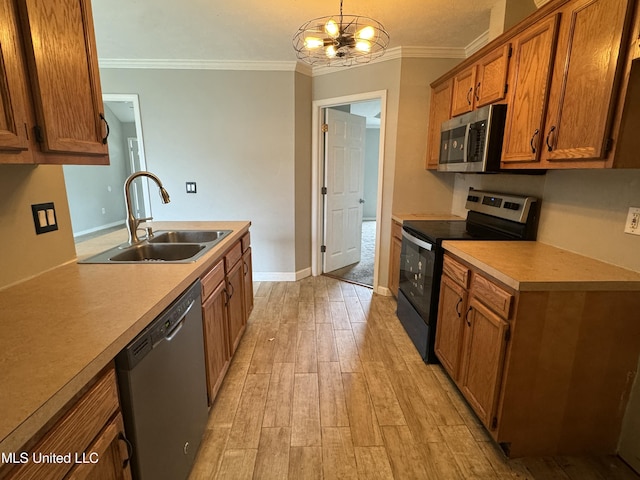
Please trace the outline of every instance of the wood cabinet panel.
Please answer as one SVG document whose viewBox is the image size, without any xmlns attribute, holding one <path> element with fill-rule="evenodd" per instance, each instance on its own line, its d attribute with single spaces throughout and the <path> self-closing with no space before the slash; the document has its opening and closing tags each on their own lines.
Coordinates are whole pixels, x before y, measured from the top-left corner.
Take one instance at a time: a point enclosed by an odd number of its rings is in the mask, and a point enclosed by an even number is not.
<svg viewBox="0 0 640 480">
<path fill-rule="evenodd" d="M 241 243 L 239 240 L 226 254 L 224 259 L 225 265 L 225 272 L 228 274 L 236 263 L 242 258 L 242 250 Z"/>
<path fill-rule="evenodd" d="M 539 160 L 543 136 L 543 121 L 548 98 L 559 20 L 559 15 L 555 15 L 529 28 L 514 40 L 514 50 L 506 120 L 502 159 L 504 168 L 509 168 L 504 162 L 531 162 Z"/>
<path fill-rule="evenodd" d="M 474 275 L 471 286 L 472 294 L 476 297 L 482 300 L 482 302 L 500 316 L 505 319 L 509 318 L 510 310 L 513 298 L 513 295 L 498 286 L 494 283 L 479 275 Z"/>
<path fill-rule="evenodd" d="M 482 421 L 490 429 L 495 429 L 498 423 L 492 419 L 495 417 L 500 389 L 507 341 L 506 334 L 509 328 L 508 323 L 489 310 L 476 297 L 470 296 L 469 307 L 465 317 L 465 325 L 462 372 L 459 385 L 462 392 Z"/>
<path fill-rule="evenodd" d="M 99 434 L 104 427 L 119 408 L 118 392 L 116 381 L 115 370 L 111 368 L 101 376 L 93 386 L 81 397 L 52 429 L 32 448 L 32 452 L 47 454 L 53 452 L 59 453 L 66 452 L 84 452 Z M 8 478 L 12 480 L 53 479 L 62 478 L 70 469 L 72 465 L 67 463 L 42 463 L 30 462 L 21 465 L 11 471 Z"/>
<path fill-rule="evenodd" d="M 454 281 L 464 288 L 468 288 L 469 274 L 469 269 L 464 265 L 456 261 L 449 256 L 445 256 L 443 262 L 443 274 L 447 275 L 450 279 Z"/>
<path fill-rule="evenodd" d="M 465 321 L 463 316 L 466 311 L 467 297 L 467 291 L 448 276 L 443 274 L 441 286 L 437 327 L 436 331 L 435 352 L 443 366 L 454 380 L 459 379 L 459 373 Z"/>
<path fill-rule="evenodd" d="M 253 309 L 254 301 L 252 271 L 252 262 L 251 249 L 249 246 L 243 254 L 242 260 L 243 264 L 243 284 L 244 300 L 245 322 L 247 321 Z"/>
<path fill-rule="evenodd" d="M 452 98 L 451 115 L 455 116 L 472 111 L 474 107 L 474 89 L 476 85 L 476 76 L 477 68 L 475 64 L 473 66 L 457 75 L 453 79 L 453 89 Z"/>
<path fill-rule="evenodd" d="M 400 272 L 402 227 L 400 223 L 392 221 L 392 233 L 390 249 L 389 275 L 388 282 L 389 289 L 397 298 L 399 289 L 399 282 Z"/>
<path fill-rule="evenodd" d="M 243 266 L 242 262 L 237 262 L 232 268 L 227 275 L 226 286 L 228 294 L 227 308 L 229 331 L 229 344 L 231 356 L 235 352 L 244 332 L 246 324 L 246 318 L 244 310 L 243 272 Z"/>
<path fill-rule="evenodd" d="M 46 2 L 35 0 L 19 0 L 19 5 L 25 43 L 25 52 L 28 62 L 41 150 L 48 152 L 96 155 L 95 163 L 108 163 L 108 150 L 106 142 L 107 131 L 105 122 L 95 44 L 91 6 L 89 0 L 53 0 Z"/>
<path fill-rule="evenodd" d="M 29 146 L 27 134 L 28 122 L 28 104 L 25 90 L 26 82 L 22 66 L 22 54 L 14 2 L 10 0 L 0 0 L 0 153 L 8 155 L 0 155 L 0 163 L 30 163 L 34 160 L 28 150 Z"/>
<path fill-rule="evenodd" d="M 474 94 L 475 98 L 475 108 L 497 102 L 505 98 L 507 91 L 507 82 L 508 70 L 511 48 L 511 44 L 508 43 L 503 46 L 484 56 L 479 62 L 477 68 L 477 76 Z"/>
<path fill-rule="evenodd" d="M 224 261 L 220 260 L 203 276 L 201 280 L 202 292 L 202 297 L 203 301 L 207 299 L 224 279 L 225 275 L 224 265 Z"/>
<path fill-rule="evenodd" d="M 228 322 L 226 303 L 227 303 L 227 293 L 225 289 L 224 277 L 209 296 L 204 301 L 202 306 L 203 312 L 205 354 L 209 405 L 212 405 L 229 366 L 231 356 L 229 345 Z"/>
<path fill-rule="evenodd" d="M 122 417 L 119 412 L 97 439 L 85 452 L 83 458 L 87 463 L 78 464 L 66 478 L 70 480 L 131 480 L 129 457 L 131 453 L 127 449 L 124 439 L 124 427 Z"/>
<path fill-rule="evenodd" d="M 426 163 L 426 169 L 437 169 L 440 154 L 441 128 L 442 123 L 451 118 L 451 107 L 452 101 L 453 85 L 451 80 L 448 80 L 432 88 L 428 132 L 427 156 Z"/>
<path fill-rule="evenodd" d="M 621 47 L 632 1 L 627 0 L 577 0 L 569 3 L 562 11 L 562 20 L 554 69 L 554 79 L 551 87 L 545 131 L 545 159 L 549 161 L 604 158 L 610 130 L 612 113 L 615 105 L 616 80 L 624 63 Z"/>
</svg>

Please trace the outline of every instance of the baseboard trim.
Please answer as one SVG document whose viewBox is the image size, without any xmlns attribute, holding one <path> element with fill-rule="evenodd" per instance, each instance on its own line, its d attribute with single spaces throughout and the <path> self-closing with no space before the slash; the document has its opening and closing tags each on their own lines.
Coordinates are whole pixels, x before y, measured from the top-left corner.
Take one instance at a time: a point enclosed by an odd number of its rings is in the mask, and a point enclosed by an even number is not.
<svg viewBox="0 0 640 480">
<path fill-rule="evenodd" d="M 253 280 L 260 282 L 294 282 L 302 279 L 307 277 L 311 275 L 311 268 L 307 268 L 296 272 L 253 272 Z"/>
<path fill-rule="evenodd" d="M 386 287 L 380 286 L 378 286 L 375 291 L 375 293 L 385 296 L 392 296 L 392 293 L 390 289 Z"/>
</svg>

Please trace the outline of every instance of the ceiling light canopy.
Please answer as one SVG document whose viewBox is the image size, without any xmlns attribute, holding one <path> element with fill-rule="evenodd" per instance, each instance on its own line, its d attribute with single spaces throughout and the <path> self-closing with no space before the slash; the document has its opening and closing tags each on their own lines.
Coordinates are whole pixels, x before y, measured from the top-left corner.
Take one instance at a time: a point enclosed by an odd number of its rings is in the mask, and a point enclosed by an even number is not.
<svg viewBox="0 0 640 480">
<path fill-rule="evenodd" d="M 353 15 L 342 15 L 342 0 L 340 0 L 340 14 L 336 16 L 328 16 L 316 18 L 302 25 L 293 37 L 293 45 L 298 59 L 312 65 L 341 66 L 348 66 L 360 63 L 367 63 L 383 54 L 389 43 L 389 36 L 381 23 L 368 17 Z"/>
</svg>

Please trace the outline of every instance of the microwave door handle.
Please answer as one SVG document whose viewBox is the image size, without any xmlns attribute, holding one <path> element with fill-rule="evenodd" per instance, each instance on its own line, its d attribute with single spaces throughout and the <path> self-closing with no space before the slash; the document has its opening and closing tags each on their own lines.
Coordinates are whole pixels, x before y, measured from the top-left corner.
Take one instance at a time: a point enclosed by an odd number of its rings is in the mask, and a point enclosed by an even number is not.
<svg viewBox="0 0 640 480">
<path fill-rule="evenodd" d="M 429 243 L 418 238 L 412 235 L 405 230 L 402 230 L 402 236 L 412 243 L 420 247 L 430 251 L 433 249 L 433 244 Z"/>
<path fill-rule="evenodd" d="M 466 126 L 465 133 L 464 145 L 463 150 L 463 160 L 466 164 L 469 160 L 468 154 L 469 148 L 470 135 L 471 125 L 469 122 Z"/>
</svg>

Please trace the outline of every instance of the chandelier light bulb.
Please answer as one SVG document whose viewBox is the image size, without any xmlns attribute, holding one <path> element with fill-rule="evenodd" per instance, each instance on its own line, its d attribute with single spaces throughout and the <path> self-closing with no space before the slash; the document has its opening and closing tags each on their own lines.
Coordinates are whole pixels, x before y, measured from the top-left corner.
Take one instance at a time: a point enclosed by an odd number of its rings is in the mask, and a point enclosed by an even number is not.
<svg viewBox="0 0 640 480">
<path fill-rule="evenodd" d="M 373 39 L 375 35 L 375 31 L 373 27 L 371 26 L 366 26 L 360 30 L 356 33 L 356 37 L 359 39 L 365 40 L 369 40 Z"/>
<path fill-rule="evenodd" d="M 305 48 L 312 50 L 317 49 L 323 46 L 324 44 L 323 40 L 321 38 L 313 37 L 306 37 L 304 40 L 304 44 Z"/>
<path fill-rule="evenodd" d="M 367 53 L 370 52 L 371 48 L 371 44 L 369 41 L 365 40 L 358 40 L 355 45 L 355 47 L 358 51 Z"/>
<path fill-rule="evenodd" d="M 340 29 L 337 23 L 332 19 L 330 19 L 325 25 L 324 30 L 325 28 L 325 31 L 330 37 L 335 38 L 340 34 Z"/>
<path fill-rule="evenodd" d="M 326 55 L 328 58 L 332 58 L 336 57 L 337 53 L 337 51 L 334 45 L 329 45 L 325 50 Z"/>
</svg>

